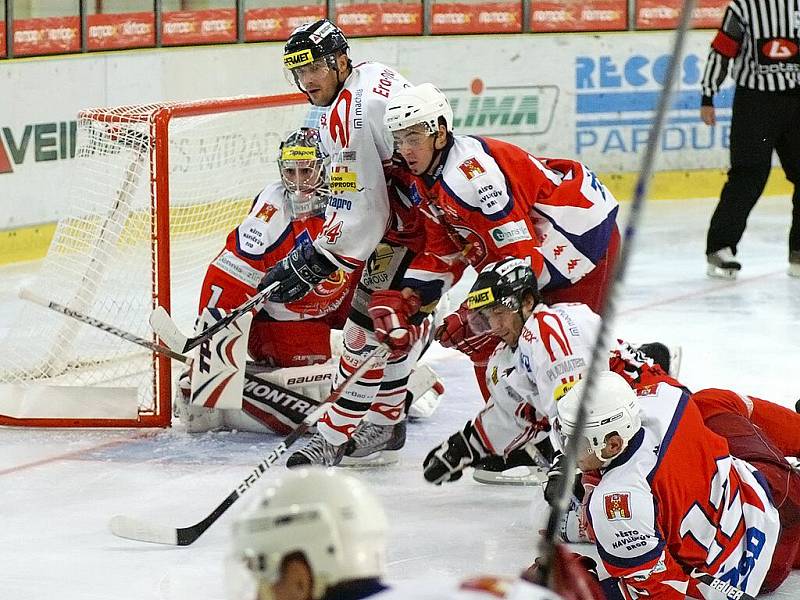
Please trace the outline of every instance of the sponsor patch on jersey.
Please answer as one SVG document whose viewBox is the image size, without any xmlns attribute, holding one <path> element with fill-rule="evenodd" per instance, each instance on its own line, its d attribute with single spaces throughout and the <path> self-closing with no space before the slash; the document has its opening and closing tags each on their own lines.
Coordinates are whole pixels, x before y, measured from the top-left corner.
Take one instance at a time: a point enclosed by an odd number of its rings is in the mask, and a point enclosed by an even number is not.
<svg viewBox="0 0 800 600">
<path fill-rule="evenodd" d="M 514 221 L 509 223 L 505 223 L 488 231 L 498 248 L 517 242 L 527 240 L 531 240 L 532 238 L 524 221 Z"/>
<path fill-rule="evenodd" d="M 339 162 L 357 162 L 357 150 L 352 150 L 346 149 L 339 152 Z"/>
<path fill-rule="evenodd" d="M 626 520 L 631 519 L 630 500 L 630 494 L 627 492 L 618 492 L 604 495 L 604 505 L 607 518 L 609 521 L 620 520 Z"/>
<path fill-rule="evenodd" d="M 393 247 L 384 243 L 380 243 L 369 258 L 367 262 L 367 273 L 372 276 L 387 272 L 395 253 Z"/>
<path fill-rule="evenodd" d="M 469 293 L 467 297 L 467 305 L 470 310 L 473 310 L 494 303 L 495 301 L 491 288 L 484 288 Z"/>
<path fill-rule="evenodd" d="M 340 172 L 331 172 L 330 175 L 329 185 L 331 192 L 335 193 L 352 192 L 357 192 L 357 174 L 354 172 L 338 171 Z"/>
<path fill-rule="evenodd" d="M 499 380 L 498 377 L 497 366 L 494 366 L 492 370 L 491 376 L 491 380 L 494 385 L 497 385 Z"/>
<path fill-rule="evenodd" d="M 553 399 L 556 403 L 562 398 L 573 388 L 577 381 L 574 376 L 570 376 L 566 378 L 562 378 L 560 383 L 554 388 L 553 395 Z"/>
<path fill-rule="evenodd" d="M 485 170 L 477 159 L 473 157 L 471 157 L 461 163 L 458 168 L 468 181 L 487 173 Z"/>
<path fill-rule="evenodd" d="M 278 211 L 277 207 L 276 207 L 266 202 L 262 208 L 256 213 L 255 218 L 259 219 L 265 222 L 269 222 L 274 215 Z"/>
<path fill-rule="evenodd" d="M 316 149 L 312 147 L 302 146 L 286 146 L 281 149 L 281 161 L 316 160 Z"/>
<path fill-rule="evenodd" d="M 311 49 L 306 49 L 284 55 L 284 66 L 291 70 L 310 63 L 314 60 Z"/>
</svg>

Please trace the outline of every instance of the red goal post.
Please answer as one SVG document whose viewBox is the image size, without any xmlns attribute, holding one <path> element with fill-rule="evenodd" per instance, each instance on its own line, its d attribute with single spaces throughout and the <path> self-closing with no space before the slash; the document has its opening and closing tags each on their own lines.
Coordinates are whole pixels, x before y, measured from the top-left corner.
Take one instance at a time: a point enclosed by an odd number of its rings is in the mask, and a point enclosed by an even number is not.
<svg viewBox="0 0 800 600">
<path fill-rule="evenodd" d="M 76 155 L 70 181 L 58 202 L 65 207 L 49 250 L 35 276 L 24 284 L 37 294 L 147 340 L 156 341 L 146 320 L 154 307 L 162 305 L 185 330 L 193 330 L 200 287 L 207 265 L 222 248 L 227 234 L 242 220 L 259 190 L 278 177 L 276 160 L 279 143 L 288 132 L 306 124 L 310 108 L 302 94 L 224 98 L 190 102 L 173 102 L 88 110 L 79 113 Z M 164 427 L 170 425 L 174 374 L 170 359 L 20 299 L 6 325 L 0 321 L 1 343 L 8 351 L 0 355 L 0 425 L 63 427 Z"/>
</svg>

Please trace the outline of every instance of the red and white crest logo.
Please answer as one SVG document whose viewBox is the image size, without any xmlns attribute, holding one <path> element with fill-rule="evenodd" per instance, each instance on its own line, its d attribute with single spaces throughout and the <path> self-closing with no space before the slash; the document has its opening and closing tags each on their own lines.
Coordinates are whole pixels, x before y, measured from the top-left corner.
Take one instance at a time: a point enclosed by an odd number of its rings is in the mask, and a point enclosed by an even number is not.
<svg viewBox="0 0 800 600">
<path fill-rule="evenodd" d="M 459 170 L 463 173 L 467 180 L 470 180 L 481 175 L 485 174 L 485 170 L 476 158 L 472 157 L 464 161 L 458 166 Z"/>
<path fill-rule="evenodd" d="M 630 501 L 630 494 L 626 492 L 621 493 L 604 494 L 604 505 L 607 518 L 609 521 L 618 520 L 626 520 L 631 518 Z"/>
<path fill-rule="evenodd" d="M 263 207 L 257 212 L 256 217 L 257 218 L 265 222 L 269 222 L 278 209 L 271 204 L 265 203 Z"/>
</svg>

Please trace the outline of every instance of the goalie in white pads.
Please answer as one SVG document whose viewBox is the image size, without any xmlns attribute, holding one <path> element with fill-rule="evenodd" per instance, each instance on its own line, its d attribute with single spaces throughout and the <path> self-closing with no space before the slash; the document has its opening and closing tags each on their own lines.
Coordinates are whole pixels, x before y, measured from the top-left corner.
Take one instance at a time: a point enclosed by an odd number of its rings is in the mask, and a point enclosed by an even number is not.
<svg viewBox="0 0 800 600">
<path fill-rule="evenodd" d="M 384 582 L 388 521 L 380 501 L 357 479 L 330 470 L 303 469 L 288 473 L 279 481 L 272 482 L 234 522 L 231 550 L 226 561 L 226 579 L 228 600 L 391 600 L 560 600 L 590 600 L 597 597 L 583 593 L 571 593 L 564 597 L 518 578 L 486 576 L 459 582 L 440 578 L 390 585 Z"/>
</svg>

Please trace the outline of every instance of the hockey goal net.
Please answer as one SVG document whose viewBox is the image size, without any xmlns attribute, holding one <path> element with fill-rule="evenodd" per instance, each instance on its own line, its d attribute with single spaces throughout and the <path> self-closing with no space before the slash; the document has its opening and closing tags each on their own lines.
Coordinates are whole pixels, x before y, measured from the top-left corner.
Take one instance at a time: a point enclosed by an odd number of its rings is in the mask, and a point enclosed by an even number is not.
<svg viewBox="0 0 800 600">
<path fill-rule="evenodd" d="M 288 132 L 305 124 L 309 111 L 304 96 L 296 95 L 227 98 L 185 103 L 165 103 L 83 111 L 79 116 L 77 148 L 72 180 L 65 188 L 64 197 L 53 200 L 65 208 L 46 257 L 26 286 L 36 294 L 151 341 L 156 341 L 148 325 L 148 315 L 157 304 L 167 309 L 183 330 L 193 331 L 200 288 L 208 264 L 223 247 L 226 235 L 244 217 L 257 193 L 278 175 L 276 160 L 279 143 Z M 174 375 L 168 358 L 42 307 L 20 300 L 12 324 L 6 328 L 0 356 L 0 425 L 104 427 L 109 426 L 169 426 Z"/>
</svg>

